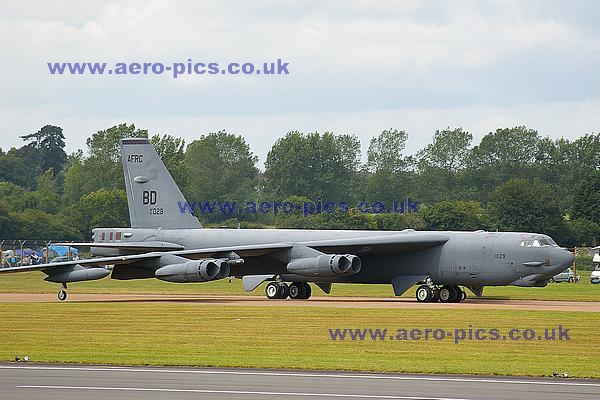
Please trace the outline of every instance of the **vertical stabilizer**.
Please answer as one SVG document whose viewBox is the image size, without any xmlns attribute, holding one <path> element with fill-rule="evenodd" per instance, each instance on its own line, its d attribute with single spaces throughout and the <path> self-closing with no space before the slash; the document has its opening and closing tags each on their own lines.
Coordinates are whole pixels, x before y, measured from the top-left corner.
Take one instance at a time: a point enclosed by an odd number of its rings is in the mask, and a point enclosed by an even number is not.
<svg viewBox="0 0 600 400">
<path fill-rule="evenodd" d="M 161 228 L 166 229 L 203 228 L 197 218 L 188 212 L 181 213 L 180 204 L 185 204 L 186 200 L 152 145 L 147 138 L 126 138 L 121 140 L 122 158 L 130 220 L 132 228 Z"/>
</svg>

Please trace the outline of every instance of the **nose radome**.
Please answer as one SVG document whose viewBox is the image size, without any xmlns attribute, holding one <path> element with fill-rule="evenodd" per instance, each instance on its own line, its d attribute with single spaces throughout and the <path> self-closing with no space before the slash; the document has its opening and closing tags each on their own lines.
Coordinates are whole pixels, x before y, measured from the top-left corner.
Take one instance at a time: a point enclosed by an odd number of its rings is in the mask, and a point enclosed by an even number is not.
<svg viewBox="0 0 600 400">
<path fill-rule="evenodd" d="M 556 261 L 551 260 L 551 264 L 556 264 L 561 266 L 563 270 L 571 266 L 575 258 L 573 254 L 567 250 L 563 248 L 557 248 L 554 252 L 555 254 L 553 255 Z"/>
</svg>

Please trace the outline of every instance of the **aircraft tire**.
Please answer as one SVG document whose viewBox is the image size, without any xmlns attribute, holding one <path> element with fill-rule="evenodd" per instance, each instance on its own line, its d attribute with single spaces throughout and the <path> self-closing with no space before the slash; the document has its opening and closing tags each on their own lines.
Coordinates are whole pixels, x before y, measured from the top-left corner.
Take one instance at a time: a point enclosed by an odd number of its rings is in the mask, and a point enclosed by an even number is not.
<svg viewBox="0 0 600 400">
<path fill-rule="evenodd" d="M 289 285 L 289 298 L 294 300 L 299 299 L 301 299 L 302 289 L 302 283 L 300 282 L 294 282 Z"/>
<path fill-rule="evenodd" d="M 454 302 L 457 296 L 454 287 L 446 285 L 444 285 L 440 290 L 440 302 L 445 303 L 447 303 Z"/>
<path fill-rule="evenodd" d="M 311 297 L 312 291 L 311 287 L 308 283 L 304 282 L 299 283 L 301 284 L 302 288 L 301 295 L 300 299 L 308 299 Z"/>
<path fill-rule="evenodd" d="M 66 300 L 68 296 L 66 291 L 62 290 L 58 292 L 58 298 L 61 302 Z"/>
<path fill-rule="evenodd" d="M 458 303 L 462 301 L 463 297 L 463 291 L 460 287 L 455 285 L 454 287 L 453 285 L 454 295 L 454 296 L 451 302 Z"/>
<path fill-rule="evenodd" d="M 432 297 L 430 301 L 436 303 L 434 302 L 438 302 L 440 297 L 439 294 L 439 289 L 436 287 L 435 286 L 432 290 Z"/>
<path fill-rule="evenodd" d="M 418 302 L 429 302 L 432 300 L 433 296 L 433 292 L 431 288 L 426 285 L 422 285 L 417 288 L 416 294 L 416 298 Z"/>
<path fill-rule="evenodd" d="M 281 282 L 279 283 L 280 287 L 280 296 L 277 298 L 281 299 L 284 299 L 288 298 L 290 292 L 289 287 L 285 282 Z"/>
<path fill-rule="evenodd" d="M 461 302 L 466 300 L 467 298 L 467 294 L 465 290 L 461 290 L 461 300 L 460 300 Z"/>
<path fill-rule="evenodd" d="M 266 287 L 265 290 L 266 297 L 269 299 L 279 299 L 282 291 L 278 282 L 269 282 Z"/>
</svg>

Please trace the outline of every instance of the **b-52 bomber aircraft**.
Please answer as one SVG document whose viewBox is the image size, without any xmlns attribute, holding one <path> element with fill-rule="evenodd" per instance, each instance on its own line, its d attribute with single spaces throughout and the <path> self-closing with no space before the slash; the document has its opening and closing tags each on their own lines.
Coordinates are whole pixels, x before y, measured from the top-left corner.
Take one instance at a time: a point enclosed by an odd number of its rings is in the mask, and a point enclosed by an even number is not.
<svg viewBox="0 0 600 400">
<path fill-rule="evenodd" d="M 243 279 L 244 290 L 251 291 L 267 280 L 266 295 L 269 299 L 308 299 L 311 295 L 311 282 L 328 294 L 333 283 L 391 284 L 397 297 L 417 283 L 416 298 L 419 302 L 458 302 L 466 299 L 465 287 L 478 296 L 482 295 L 484 286 L 516 285 L 526 287 L 545 286 L 554 275 L 564 270 L 572 263 L 573 255 L 544 234 L 507 232 L 417 231 L 412 230 L 394 231 L 306 230 L 276 229 L 205 229 L 191 213 L 182 213 L 179 204 L 186 200 L 148 139 L 142 138 L 128 138 L 121 141 L 122 157 L 131 228 L 93 228 L 93 242 L 87 243 L 94 258 L 1 269 L 0 274 L 39 270 L 48 276 L 44 280 L 62 284 L 63 288 L 58 295 L 59 301 L 67 300 L 67 283 L 105 278 L 110 274 L 112 279 L 122 280 L 152 278 L 179 283 L 204 282 L 234 277 Z"/>
</svg>

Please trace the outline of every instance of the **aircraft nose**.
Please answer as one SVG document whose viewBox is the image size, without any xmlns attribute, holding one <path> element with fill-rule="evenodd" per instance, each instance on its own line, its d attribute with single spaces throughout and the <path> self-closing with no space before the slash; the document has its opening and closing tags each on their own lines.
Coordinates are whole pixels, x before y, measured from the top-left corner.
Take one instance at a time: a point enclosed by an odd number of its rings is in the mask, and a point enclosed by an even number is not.
<svg viewBox="0 0 600 400">
<path fill-rule="evenodd" d="M 558 271 L 562 271 L 571 266 L 575 258 L 573 254 L 567 250 L 563 248 L 555 248 L 551 257 L 551 264 L 556 265 Z M 560 270 L 558 268 L 560 266 Z"/>
</svg>

